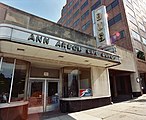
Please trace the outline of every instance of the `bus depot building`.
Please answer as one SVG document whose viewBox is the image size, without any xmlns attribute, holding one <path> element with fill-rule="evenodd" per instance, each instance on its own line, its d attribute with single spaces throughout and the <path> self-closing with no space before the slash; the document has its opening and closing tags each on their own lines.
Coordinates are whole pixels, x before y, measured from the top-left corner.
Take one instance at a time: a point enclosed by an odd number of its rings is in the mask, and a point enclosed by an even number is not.
<svg viewBox="0 0 146 120">
<path fill-rule="evenodd" d="M 68 28 L 63 27 L 57 24 L 30 14 L 2 4 L 0 4 L 0 74 L 0 118 L 5 120 L 10 119 L 15 119 L 17 116 L 20 119 L 26 119 L 28 114 L 59 110 L 62 112 L 73 112 L 97 107 L 105 105 L 111 104 L 111 90 L 114 95 L 118 94 L 115 89 L 110 88 L 109 68 L 113 71 L 122 70 L 126 73 L 131 76 L 136 71 L 134 61 L 130 60 L 133 56 L 133 54 L 118 48 L 120 56 L 115 53 L 98 49 L 96 47 L 96 40 L 95 38 Z M 130 84 L 131 88 L 130 94 L 140 92 L 139 85 L 135 80 L 132 81 L 130 76 Z M 124 55 L 127 55 L 131 58 L 120 60 Z M 7 118 L 2 114 L 7 113 Z M 132 64 L 130 64 L 126 61 L 130 61 Z M 122 71 L 117 74 L 123 73 Z"/>
</svg>

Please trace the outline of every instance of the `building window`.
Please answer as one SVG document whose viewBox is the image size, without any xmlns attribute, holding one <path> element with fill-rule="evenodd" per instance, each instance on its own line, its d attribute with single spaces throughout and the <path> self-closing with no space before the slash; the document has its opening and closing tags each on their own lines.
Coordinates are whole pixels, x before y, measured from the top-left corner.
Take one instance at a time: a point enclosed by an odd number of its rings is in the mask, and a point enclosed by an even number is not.
<svg viewBox="0 0 146 120">
<path fill-rule="evenodd" d="M 135 17 L 135 14 L 133 10 L 131 10 L 133 9 L 127 6 L 126 9 L 126 10 L 131 16 Z"/>
<path fill-rule="evenodd" d="M 116 0 L 111 3 L 113 9 L 115 7 L 120 3 L 118 2 L 120 1 Z"/>
<path fill-rule="evenodd" d="M 73 1 L 71 1 L 68 5 L 68 9 L 73 3 Z"/>
<path fill-rule="evenodd" d="M 79 24 L 80 20 L 79 18 L 78 20 L 77 20 L 73 23 L 73 27 L 77 26 Z"/>
<path fill-rule="evenodd" d="M 112 9 L 118 5 L 120 3 L 118 2 L 120 1 L 116 0 L 114 1 L 106 7 L 107 12 L 108 11 Z"/>
<path fill-rule="evenodd" d="M 0 94 L 1 98 L 0 99 L 0 103 L 7 103 L 7 102 L 9 103 L 15 101 L 19 101 L 24 99 L 24 91 L 25 85 L 27 64 L 25 62 L 18 60 L 9 58 L 5 58 L 1 57 L 0 78 Z"/>
<path fill-rule="evenodd" d="M 146 22 L 146 17 L 143 16 L 143 21 Z"/>
<path fill-rule="evenodd" d="M 130 3 L 132 3 L 132 0 L 126 0 Z"/>
<path fill-rule="evenodd" d="M 82 26 L 82 30 L 85 31 L 90 25 L 90 21 L 89 21 L 84 25 Z"/>
<path fill-rule="evenodd" d="M 137 25 L 133 24 L 135 23 L 130 22 L 130 28 L 136 32 L 138 32 L 138 29 Z"/>
<path fill-rule="evenodd" d="M 140 36 L 139 34 L 132 30 L 131 33 L 132 33 L 132 37 L 137 40 L 140 41 L 141 41 Z"/>
<path fill-rule="evenodd" d="M 128 20 L 136 25 L 137 25 L 137 23 L 135 17 L 134 18 L 131 14 L 127 14 L 127 16 Z"/>
<path fill-rule="evenodd" d="M 142 36 L 142 41 L 146 46 L 146 38 L 143 38 Z"/>
<path fill-rule="evenodd" d="M 66 23 L 66 25 L 70 24 L 73 19 L 72 18 L 72 17 L 68 19 Z"/>
<path fill-rule="evenodd" d="M 81 20 L 84 20 L 89 14 L 89 10 L 88 10 L 81 16 Z"/>
<path fill-rule="evenodd" d="M 124 38 L 125 36 L 125 31 L 123 30 L 119 32 L 120 34 L 120 39 Z"/>
<path fill-rule="evenodd" d="M 101 0 L 99 0 L 91 7 L 91 11 L 95 10 L 97 8 L 101 5 Z"/>
<path fill-rule="evenodd" d="M 121 13 L 117 15 L 108 21 L 109 27 L 118 22 L 122 19 Z"/>
<path fill-rule="evenodd" d="M 26 73 L 26 63 L 22 61 L 18 60 L 16 60 L 15 68 L 14 77 L 13 88 L 12 89 L 11 102 L 16 101 L 18 101 L 23 100 L 24 96 L 25 81 Z"/>
<path fill-rule="evenodd" d="M 71 8 L 67 14 L 70 15 L 72 13 L 72 9 Z"/>
<path fill-rule="evenodd" d="M 112 8 L 111 4 L 107 6 L 106 9 L 107 12 L 112 9 Z"/>
<path fill-rule="evenodd" d="M 73 9 L 76 9 L 78 7 L 79 3 L 79 1 L 77 1 L 73 7 Z"/>
<path fill-rule="evenodd" d="M 83 2 L 85 3 L 81 6 L 81 10 L 83 10 L 88 4 L 88 0 L 85 1 L 87 2 Z"/>
<path fill-rule="evenodd" d="M 118 14 L 118 15 L 114 17 L 114 19 L 115 23 L 116 23 L 122 19 L 121 14 Z"/>
<path fill-rule="evenodd" d="M 136 49 L 136 54 L 137 58 L 145 61 L 145 57 L 144 52 L 140 51 L 141 50 Z"/>
<path fill-rule="evenodd" d="M 125 37 L 125 31 L 123 29 L 122 31 L 114 33 L 110 38 L 111 38 L 111 42 L 113 43 L 117 40 L 121 39 Z"/>
<path fill-rule="evenodd" d="M 139 22 L 138 21 L 139 28 L 144 31 L 145 31 L 145 29 L 144 25 L 143 25 Z"/>
<path fill-rule="evenodd" d="M 79 9 L 73 14 L 73 18 L 75 18 L 79 13 Z"/>
<path fill-rule="evenodd" d="M 64 68 L 63 73 L 63 97 L 79 97 L 90 96 L 92 95 L 91 88 L 91 76 L 90 74 L 91 70 L 87 68 L 86 69 L 82 68 Z"/>
</svg>

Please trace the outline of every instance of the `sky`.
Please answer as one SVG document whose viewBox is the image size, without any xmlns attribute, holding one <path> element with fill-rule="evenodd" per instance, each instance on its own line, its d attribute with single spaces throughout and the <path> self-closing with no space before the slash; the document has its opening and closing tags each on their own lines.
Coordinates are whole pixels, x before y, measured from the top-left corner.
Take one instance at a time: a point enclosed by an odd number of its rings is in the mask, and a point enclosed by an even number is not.
<svg viewBox="0 0 146 120">
<path fill-rule="evenodd" d="M 55 22 L 57 22 L 61 16 L 61 10 L 66 3 L 66 0 L 0 0 L 0 2 L 13 7 L 24 11 L 35 15 L 49 20 Z"/>
</svg>

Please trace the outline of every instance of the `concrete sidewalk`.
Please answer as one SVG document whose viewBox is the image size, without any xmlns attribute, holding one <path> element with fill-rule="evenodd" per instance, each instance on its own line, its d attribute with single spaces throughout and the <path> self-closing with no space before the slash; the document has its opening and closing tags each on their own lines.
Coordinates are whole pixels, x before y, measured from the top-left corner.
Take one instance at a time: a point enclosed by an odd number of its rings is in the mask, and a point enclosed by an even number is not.
<svg viewBox="0 0 146 120">
<path fill-rule="evenodd" d="M 61 113 L 57 113 L 54 115 L 48 114 L 41 116 L 40 116 L 33 118 L 32 119 L 39 120 L 146 120 L 146 94 L 145 94 L 140 97 L 136 99 L 134 99 L 127 101 L 119 103 L 114 103 L 116 104 L 109 105 L 102 107 L 97 108 L 83 111 L 72 113 L 65 114 Z M 30 116 L 29 119 L 30 120 L 31 120 L 31 118 Z"/>
</svg>

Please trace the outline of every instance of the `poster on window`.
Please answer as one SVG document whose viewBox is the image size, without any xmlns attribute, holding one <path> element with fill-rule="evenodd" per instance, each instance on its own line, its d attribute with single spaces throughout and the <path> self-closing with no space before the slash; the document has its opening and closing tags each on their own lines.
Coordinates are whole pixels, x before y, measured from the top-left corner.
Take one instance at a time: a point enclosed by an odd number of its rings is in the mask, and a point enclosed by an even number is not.
<svg viewBox="0 0 146 120">
<path fill-rule="evenodd" d="M 80 97 L 91 96 L 92 95 L 92 91 L 89 87 L 88 89 L 80 89 Z"/>
</svg>

